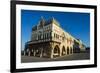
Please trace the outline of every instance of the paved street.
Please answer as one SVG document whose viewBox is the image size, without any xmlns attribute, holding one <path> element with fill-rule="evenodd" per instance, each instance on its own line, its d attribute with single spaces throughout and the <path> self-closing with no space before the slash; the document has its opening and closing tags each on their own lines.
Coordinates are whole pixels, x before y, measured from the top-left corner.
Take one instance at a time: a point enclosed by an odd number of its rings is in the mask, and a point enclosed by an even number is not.
<svg viewBox="0 0 100 73">
<path fill-rule="evenodd" d="M 29 62 L 43 62 L 47 61 L 45 62 L 50 61 L 63 61 L 67 60 L 65 61 L 72 60 L 82 60 L 89 59 L 90 55 L 90 53 L 75 53 L 72 55 L 68 55 L 64 56 L 51 59 L 49 58 L 42 58 L 30 56 L 23 56 L 21 57 L 21 61 L 22 63 Z"/>
</svg>

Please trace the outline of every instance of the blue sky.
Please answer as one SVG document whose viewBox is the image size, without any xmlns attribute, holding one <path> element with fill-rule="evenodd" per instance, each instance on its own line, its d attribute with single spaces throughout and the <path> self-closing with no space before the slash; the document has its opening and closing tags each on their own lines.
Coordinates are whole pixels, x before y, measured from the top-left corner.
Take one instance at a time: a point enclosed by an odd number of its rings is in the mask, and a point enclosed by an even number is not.
<svg viewBox="0 0 100 73">
<path fill-rule="evenodd" d="M 41 18 L 42 15 L 46 20 L 47 20 L 51 18 L 52 17 L 53 17 L 59 22 L 61 27 L 66 31 L 76 38 L 81 39 L 86 46 L 90 46 L 90 15 L 89 13 L 69 12 L 62 12 L 48 11 L 44 11 L 28 10 L 21 10 L 21 30 L 22 28 L 21 32 L 22 38 L 21 36 L 22 40 L 22 49 L 24 49 L 25 42 L 30 41 L 31 37 L 32 28 L 33 26 L 38 24 L 38 22 Z"/>
</svg>

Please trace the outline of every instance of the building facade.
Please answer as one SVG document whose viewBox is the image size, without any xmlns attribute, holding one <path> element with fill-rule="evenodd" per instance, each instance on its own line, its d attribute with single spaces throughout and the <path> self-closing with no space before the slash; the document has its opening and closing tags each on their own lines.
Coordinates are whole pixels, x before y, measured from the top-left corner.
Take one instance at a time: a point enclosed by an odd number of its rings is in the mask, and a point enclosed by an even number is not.
<svg viewBox="0 0 100 73">
<path fill-rule="evenodd" d="M 84 51 L 85 51 L 85 46 L 82 42 L 81 40 L 77 39 L 76 39 L 71 35 L 67 32 L 62 29 L 58 21 L 52 17 L 51 19 L 47 20 L 45 20 L 42 16 L 40 21 L 39 21 L 37 25 L 32 28 L 31 40 L 27 42 L 26 42 L 25 46 L 24 55 L 31 56 L 44 57 L 49 58 L 53 58 L 62 56 L 66 55 L 70 55 L 77 52 Z"/>
</svg>

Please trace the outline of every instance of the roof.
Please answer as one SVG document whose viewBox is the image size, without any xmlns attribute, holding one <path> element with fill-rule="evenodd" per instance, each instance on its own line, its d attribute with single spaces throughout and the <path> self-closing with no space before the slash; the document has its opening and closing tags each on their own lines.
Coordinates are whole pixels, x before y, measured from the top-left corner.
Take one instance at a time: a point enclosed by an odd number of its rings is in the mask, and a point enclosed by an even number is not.
<svg viewBox="0 0 100 73">
<path fill-rule="evenodd" d="M 53 23 L 57 25 L 57 26 L 61 26 L 60 25 L 57 20 L 53 17 L 52 18 L 48 20 L 45 22 L 45 26 L 50 24 Z"/>
<path fill-rule="evenodd" d="M 58 26 L 60 26 L 59 22 L 53 17 L 47 20 L 43 19 L 45 18 L 41 16 L 41 18 L 39 22 L 39 25 L 33 27 L 32 30 L 33 31 L 37 30 L 37 27 L 42 28 L 44 27 L 42 26 L 46 26 L 53 23 Z"/>
<path fill-rule="evenodd" d="M 33 26 L 32 31 L 33 31 L 37 30 L 37 26 Z"/>
<path fill-rule="evenodd" d="M 45 18 L 43 17 L 42 16 L 39 22 L 39 26 L 42 27 L 40 26 L 45 26 L 50 24 L 53 23 L 57 25 L 57 26 L 61 26 L 60 25 L 57 20 L 53 17 L 47 20 L 43 19 Z"/>
</svg>

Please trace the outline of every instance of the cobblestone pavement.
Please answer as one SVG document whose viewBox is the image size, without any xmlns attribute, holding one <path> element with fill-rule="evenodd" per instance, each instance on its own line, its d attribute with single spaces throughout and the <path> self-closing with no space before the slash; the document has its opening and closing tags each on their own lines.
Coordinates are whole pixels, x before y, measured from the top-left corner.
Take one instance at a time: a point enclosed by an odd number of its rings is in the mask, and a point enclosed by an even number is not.
<svg viewBox="0 0 100 73">
<path fill-rule="evenodd" d="M 22 56 L 21 59 L 22 64 L 23 63 L 27 62 L 25 63 L 30 62 L 41 62 L 54 61 L 62 61 L 75 60 L 85 60 L 90 58 L 90 53 L 75 53 L 72 55 L 66 55 L 61 57 L 57 57 L 52 59 L 48 58 L 43 58 L 31 56 Z"/>
</svg>

